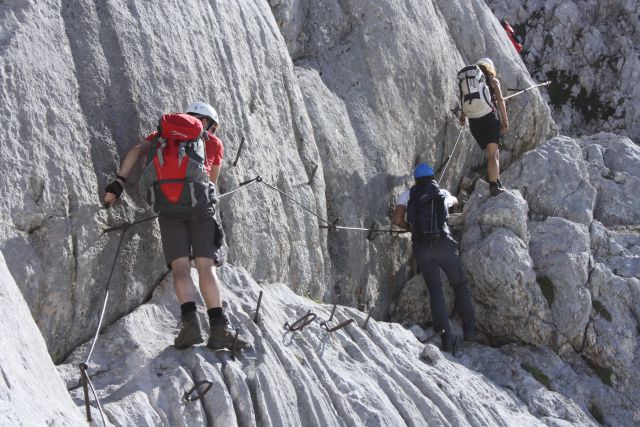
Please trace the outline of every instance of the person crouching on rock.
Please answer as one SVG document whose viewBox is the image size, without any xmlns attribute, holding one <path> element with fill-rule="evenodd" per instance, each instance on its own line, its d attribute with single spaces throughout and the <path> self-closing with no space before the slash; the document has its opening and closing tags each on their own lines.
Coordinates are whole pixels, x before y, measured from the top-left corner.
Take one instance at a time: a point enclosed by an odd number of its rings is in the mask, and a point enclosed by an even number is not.
<svg viewBox="0 0 640 427">
<path fill-rule="evenodd" d="M 487 172 L 489 182 L 490 196 L 496 196 L 506 191 L 500 180 L 499 147 L 501 136 L 509 130 L 509 122 L 505 104 L 501 91 L 500 83 L 496 76 L 496 69 L 490 58 L 482 58 L 475 65 L 467 66 L 458 73 L 462 111 L 459 120 L 461 125 L 465 124 L 468 115 L 471 133 L 478 144 L 486 153 L 488 163 Z M 482 74 L 475 76 L 478 67 Z"/>
<path fill-rule="evenodd" d="M 440 275 L 441 268 L 446 274 L 455 294 L 455 307 L 462 320 L 465 341 L 483 342 L 476 329 L 474 311 L 455 240 L 451 236 L 446 220 L 448 216 L 448 208 L 458 203 L 457 199 L 444 189 L 440 189 L 434 178 L 434 173 L 431 167 L 424 163 L 419 163 L 414 170 L 415 185 L 398 196 L 392 219 L 393 224 L 401 228 L 412 231 L 412 250 L 418 267 L 424 279 L 429 291 L 434 332 L 438 333 L 444 331 L 441 336 L 443 350 L 455 353 L 460 338 L 451 332 Z"/>
<path fill-rule="evenodd" d="M 219 175 L 223 152 L 222 142 L 213 134 L 218 127 L 219 120 L 216 110 L 206 103 L 196 102 L 187 109 L 185 114 L 163 114 L 157 132 L 152 133 L 129 150 L 114 180 L 106 188 L 104 200 L 109 206 L 121 195 L 127 177 L 143 153 L 149 153 L 139 184 L 140 194 L 145 194 L 149 203 L 158 215 L 163 250 L 166 262 L 172 272 L 175 292 L 181 306 L 182 328 L 174 341 L 175 347 L 182 349 L 204 341 L 195 301 L 195 289 L 191 277 L 191 259 L 194 259 L 199 278 L 199 287 L 207 308 L 210 325 L 210 331 L 207 346 L 212 349 L 231 348 L 234 338 L 222 306 L 221 285 L 216 273 L 216 266 L 219 262 L 217 251 L 223 242 L 222 229 L 215 220 L 215 184 Z M 237 348 L 247 347 L 250 343 L 239 336 L 236 343 Z"/>
</svg>

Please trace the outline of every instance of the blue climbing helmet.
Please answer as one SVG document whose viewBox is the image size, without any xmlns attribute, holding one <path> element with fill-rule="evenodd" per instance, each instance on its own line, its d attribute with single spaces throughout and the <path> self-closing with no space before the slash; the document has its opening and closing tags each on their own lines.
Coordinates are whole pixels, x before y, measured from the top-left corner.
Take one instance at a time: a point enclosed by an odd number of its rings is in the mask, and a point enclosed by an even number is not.
<svg viewBox="0 0 640 427">
<path fill-rule="evenodd" d="M 414 174 L 414 178 L 416 179 L 434 175 L 433 169 L 427 164 L 425 163 L 420 163 L 415 167 Z"/>
</svg>

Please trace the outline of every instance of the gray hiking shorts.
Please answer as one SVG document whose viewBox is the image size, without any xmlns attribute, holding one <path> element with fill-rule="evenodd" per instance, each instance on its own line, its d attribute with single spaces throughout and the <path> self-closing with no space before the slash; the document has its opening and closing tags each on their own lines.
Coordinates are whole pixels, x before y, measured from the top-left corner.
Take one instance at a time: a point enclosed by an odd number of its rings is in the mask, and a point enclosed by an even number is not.
<svg viewBox="0 0 640 427">
<path fill-rule="evenodd" d="M 170 218 L 160 216 L 159 221 L 163 250 L 166 262 L 169 267 L 172 261 L 183 257 L 196 258 L 200 257 L 209 258 L 216 260 L 217 256 L 216 252 L 221 245 L 222 233 L 215 219 L 215 210 L 210 204 L 207 207 L 196 212 L 189 217 L 184 219 Z"/>
</svg>

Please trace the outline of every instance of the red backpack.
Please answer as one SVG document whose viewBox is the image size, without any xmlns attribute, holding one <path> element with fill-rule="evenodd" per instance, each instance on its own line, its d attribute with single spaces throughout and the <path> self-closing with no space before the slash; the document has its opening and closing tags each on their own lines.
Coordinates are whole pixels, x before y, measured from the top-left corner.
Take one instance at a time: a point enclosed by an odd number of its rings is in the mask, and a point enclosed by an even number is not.
<svg viewBox="0 0 640 427">
<path fill-rule="evenodd" d="M 204 166 L 205 160 L 205 133 L 201 122 L 198 118 L 185 114 L 163 114 L 160 120 L 157 133 L 152 142 L 147 158 L 146 166 L 139 183 L 140 194 L 146 194 L 147 201 L 156 213 L 170 217 L 182 217 L 189 216 L 193 211 L 202 207 L 210 201 L 210 192 L 211 184 Z"/>
<path fill-rule="evenodd" d="M 507 19 L 502 19 L 501 24 L 506 32 L 509 38 L 517 52 L 518 53 L 520 54 L 523 48 L 522 44 L 518 41 L 517 37 L 514 30 L 510 24 L 505 20 Z"/>
</svg>

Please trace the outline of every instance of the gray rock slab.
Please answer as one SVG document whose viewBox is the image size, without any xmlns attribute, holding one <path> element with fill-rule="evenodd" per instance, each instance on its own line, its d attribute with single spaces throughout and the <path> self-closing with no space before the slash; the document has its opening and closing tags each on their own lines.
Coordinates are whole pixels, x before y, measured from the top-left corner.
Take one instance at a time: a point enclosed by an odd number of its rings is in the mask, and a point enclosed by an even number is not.
<svg viewBox="0 0 640 427">
<path fill-rule="evenodd" d="M 540 285 L 550 307 L 558 335 L 554 344 L 558 348 L 568 341 L 573 343 L 577 349 L 581 346 L 585 328 L 590 316 L 592 308 L 591 302 L 592 298 L 587 285 L 589 270 L 590 254 L 590 238 L 587 227 L 581 224 L 573 223 L 565 219 L 556 217 L 549 217 L 542 223 L 530 223 L 531 239 L 529 246 L 529 250 Z"/>
<path fill-rule="evenodd" d="M 31 316 L 26 302 L 7 267 L 2 253 L 0 253 L 0 310 L 3 314 L 0 318 L 0 371 L 2 375 L 0 382 L 0 424 L 16 426 L 40 425 L 79 426 L 86 425 L 79 408 L 74 405 L 67 392 L 65 386 L 48 353 L 45 341 Z"/>
<path fill-rule="evenodd" d="M 637 1 L 624 1 L 608 4 L 579 0 L 557 2 L 500 0 L 487 0 L 488 4 L 498 18 L 506 17 L 523 38 L 524 48 L 522 57 L 533 78 L 541 82 L 551 80 L 552 84 L 541 92 L 552 108 L 554 118 L 563 134 L 574 135 L 589 135 L 603 130 L 625 135 L 638 142 L 640 135 L 640 109 L 635 101 L 640 93 L 637 82 L 640 77 L 638 49 L 640 23 Z"/>
<path fill-rule="evenodd" d="M 529 409 L 509 391 L 489 382 L 481 375 L 469 370 L 431 344 L 428 363 L 419 359 L 424 348 L 410 332 L 399 325 L 369 320 L 366 330 L 362 329 L 367 314 L 351 308 L 338 306 L 330 326 L 354 318 L 353 323 L 331 334 L 319 326 L 320 319 L 328 320 L 332 306 L 317 303 L 295 294 L 284 284 L 257 284 L 244 270 L 226 265 L 219 273 L 224 284 L 227 310 L 233 324 L 252 340 L 253 348 L 242 351 L 234 362 L 227 351 L 214 352 L 201 345 L 185 350 L 176 350 L 171 345 L 173 335 L 177 333 L 178 306 L 168 280 L 156 290 L 151 300 L 111 326 L 100 336 L 89 371 L 110 423 L 117 425 L 162 423 L 169 425 L 235 424 L 242 425 L 396 425 L 400 424 L 415 425 L 475 425 L 499 422 L 511 425 L 538 425 L 543 421 L 529 413 Z M 212 389 L 198 401 L 186 402 L 181 396 L 196 382 L 205 379 L 212 382 Z M 282 326 L 286 322 L 291 323 L 310 310 L 319 317 L 302 331 L 290 332 Z M 77 349 L 59 369 L 64 376 L 73 377 L 73 366 L 86 355 L 88 344 Z M 73 378 L 66 380 L 77 406 L 82 407 L 82 392 Z M 260 290 L 264 291 L 258 325 L 253 322 L 256 299 Z"/>
<path fill-rule="evenodd" d="M 544 143 L 537 149 L 526 153 L 505 172 L 502 179 L 507 187 L 518 189 L 528 204 L 531 218 L 537 220 L 542 220 L 549 216 L 563 217 L 571 221 L 589 225 L 592 221 L 597 191 L 590 182 L 588 169 L 583 160 L 581 148 L 576 141 L 567 137 L 556 137 Z"/>
</svg>

